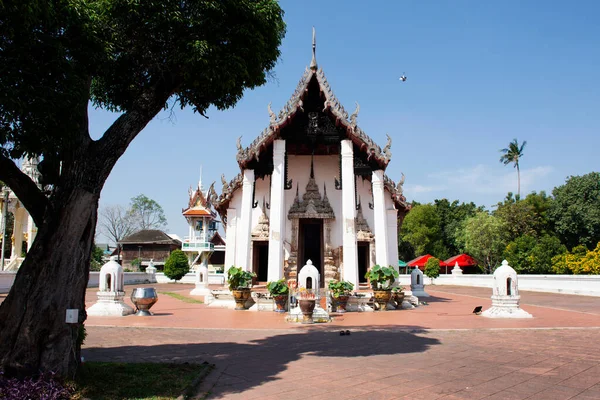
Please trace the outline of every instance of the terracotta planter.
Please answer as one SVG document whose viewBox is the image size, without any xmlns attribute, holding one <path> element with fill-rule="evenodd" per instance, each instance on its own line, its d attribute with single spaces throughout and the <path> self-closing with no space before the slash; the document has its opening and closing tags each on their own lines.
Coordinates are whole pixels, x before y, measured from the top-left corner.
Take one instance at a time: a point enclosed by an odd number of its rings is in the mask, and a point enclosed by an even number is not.
<svg viewBox="0 0 600 400">
<path fill-rule="evenodd" d="M 309 300 L 301 300 L 303 299 L 299 300 L 299 306 L 303 316 L 302 324 L 312 324 L 313 322 L 312 316 L 316 303 L 315 299 Z"/>
<path fill-rule="evenodd" d="M 375 301 L 379 306 L 379 310 L 384 312 L 387 308 L 387 304 L 390 300 L 393 293 L 389 290 L 375 290 L 374 293 Z"/>
<path fill-rule="evenodd" d="M 277 312 L 282 313 L 286 311 L 286 307 L 288 296 L 286 295 L 275 295 L 273 297 L 276 307 L 275 312 Z"/>
<path fill-rule="evenodd" d="M 251 295 L 251 291 L 248 287 L 247 289 L 242 289 L 234 290 L 232 291 L 233 295 L 236 305 L 235 310 L 246 310 L 245 304 L 250 297 Z"/>
<path fill-rule="evenodd" d="M 332 305 L 333 311 L 337 312 L 338 313 L 345 313 L 346 311 L 346 307 L 348 302 L 349 296 L 345 295 L 346 296 L 332 297 Z"/>
</svg>

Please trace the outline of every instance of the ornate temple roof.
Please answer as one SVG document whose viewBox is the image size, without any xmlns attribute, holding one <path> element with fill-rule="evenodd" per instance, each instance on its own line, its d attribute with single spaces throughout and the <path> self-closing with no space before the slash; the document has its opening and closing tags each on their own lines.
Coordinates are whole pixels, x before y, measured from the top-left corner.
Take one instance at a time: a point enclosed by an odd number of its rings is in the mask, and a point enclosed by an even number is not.
<svg viewBox="0 0 600 400">
<path fill-rule="evenodd" d="M 214 188 L 214 182 L 205 193 L 203 193 L 201 181 L 199 183 L 197 189 L 194 191 L 191 186 L 188 191 L 189 199 L 188 207 L 182 210 L 183 216 L 190 217 L 195 217 L 210 216 L 214 218 L 216 215 L 212 209 L 212 205 L 218 197 Z"/>
<path fill-rule="evenodd" d="M 269 126 L 247 147 L 243 149 L 240 136 L 237 141 L 238 150 L 236 158 L 241 170 L 245 169 L 251 163 L 260 159 L 264 152 L 268 151 L 274 140 L 281 137 L 282 130 L 292 123 L 297 116 L 305 113 L 304 105 L 309 92 L 309 85 L 314 90 L 315 86 L 310 82 L 316 82 L 318 89 L 319 95 L 324 105 L 322 112 L 331 118 L 335 122 L 335 126 L 342 129 L 347 139 L 351 140 L 356 148 L 365 155 L 366 159 L 378 168 L 385 170 L 391 159 L 391 137 L 387 134 L 387 143 L 383 149 L 372 140 L 357 124 L 358 115 L 360 108 L 357 102 L 355 111 L 350 116 L 335 95 L 322 69 L 318 67 L 316 60 L 316 42 L 313 28 L 313 51 L 310 66 L 306 68 L 297 86 L 290 99 L 278 113 L 273 112 L 270 102 L 268 108 L 270 119 Z M 242 175 L 239 174 L 229 182 L 222 176 L 223 189 L 221 194 L 216 202 L 215 207 L 223 219 L 230 200 L 233 194 L 242 184 Z M 391 195 L 399 210 L 406 210 L 410 208 L 402 192 L 403 177 L 398 185 L 384 174 L 384 185 Z"/>
</svg>

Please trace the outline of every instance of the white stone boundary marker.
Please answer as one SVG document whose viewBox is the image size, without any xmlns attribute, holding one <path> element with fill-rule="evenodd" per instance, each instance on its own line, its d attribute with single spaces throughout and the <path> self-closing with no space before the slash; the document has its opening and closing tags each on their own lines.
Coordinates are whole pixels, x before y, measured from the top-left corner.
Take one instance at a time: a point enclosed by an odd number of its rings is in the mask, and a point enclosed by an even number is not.
<svg viewBox="0 0 600 400">
<path fill-rule="evenodd" d="M 418 267 L 414 267 L 411 273 L 411 287 L 412 295 L 418 297 L 430 297 L 430 295 L 424 291 L 424 276 L 422 271 Z"/>
<path fill-rule="evenodd" d="M 133 314 L 133 308 L 123 302 L 125 293 L 123 288 L 124 278 L 123 269 L 121 265 L 116 262 L 117 256 L 111 256 L 110 261 L 103 265 L 100 272 L 99 282 L 98 301 L 87 310 L 87 314 L 93 316 L 123 316 Z"/>
<path fill-rule="evenodd" d="M 516 271 L 508 265 L 508 261 L 504 260 L 501 266 L 494 273 L 494 282 L 492 300 L 492 307 L 481 314 L 485 317 L 492 318 L 532 318 L 532 315 L 523 310 L 519 306 L 520 296 L 518 292 L 518 284 Z"/>
</svg>

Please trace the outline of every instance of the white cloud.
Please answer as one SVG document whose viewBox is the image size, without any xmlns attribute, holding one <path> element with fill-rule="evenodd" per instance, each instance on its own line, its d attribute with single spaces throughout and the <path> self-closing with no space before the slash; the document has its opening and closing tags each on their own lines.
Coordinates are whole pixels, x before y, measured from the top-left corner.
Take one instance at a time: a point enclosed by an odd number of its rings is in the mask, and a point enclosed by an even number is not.
<svg viewBox="0 0 600 400">
<path fill-rule="evenodd" d="M 425 181 L 419 184 L 405 185 L 406 198 L 422 201 L 430 201 L 434 198 L 446 197 L 450 198 L 459 197 L 464 200 L 470 199 L 484 201 L 485 203 L 499 201 L 509 192 L 517 193 L 517 174 L 515 169 L 507 167 L 503 169 L 480 164 L 471 167 L 437 172 L 427 175 Z M 525 194 L 537 189 L 545 187 L 544 178 L 550 175 L 553 170 L 551 166 L 540 166 L 521 170 L 521 193 Z M 431 195 L 435 196 L 430 199 Z"/>
</svg>

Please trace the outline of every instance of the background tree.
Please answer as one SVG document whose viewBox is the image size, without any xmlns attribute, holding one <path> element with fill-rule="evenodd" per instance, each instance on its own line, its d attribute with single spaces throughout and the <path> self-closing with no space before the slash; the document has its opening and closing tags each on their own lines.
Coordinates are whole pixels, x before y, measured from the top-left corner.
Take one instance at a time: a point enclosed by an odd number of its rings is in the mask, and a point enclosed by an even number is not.
<svg viewBox="0 0 600 400">
<path fill-rule="evenodd" d="M 501 149 L 500 151 L 504 153 L 501 157 L 499 161 L 505 165 L 512 163 L 517 170 L 518 178 L 518 188 L 517 199 L 520 199 L 520 168 L 519 163 L 520 159 L 523 155 L 523 150 L 527 143 L 525 140 L 520 146 L 516 138 L 511 142 L 510 141 L 508 148 Z"/>
<path fill-rule="evenodd" d="M 557 234 L 563 243 L 570 249 L 580 244 L 585 245 L 589 251 L 594 249 L 600 240 L 600 172 L 592 172 L 582 176 L 570 176 L 564 185 L 554 188 L 553 193 L 554 199 L 548 212 L 549 216 L 553 223 Z"/>
<path fill-rule="evenodd" d="M 507 243 L 507 236 L 505 224 L 498 218 L 486 212 L 478 212 L 475 216 L 468 218 L 465 222 L 463 228 L 459 230 L 459 239 L 462 244 L 464 251 L 482 263 L 486 273 L 492 273 L 496 267 L 500 262 Z"/>
<path fill-rule="evenodd" d="M 430 278 L 434 279 L 435 278 L 439 277 L 440 273 L 440 260 L 434 257 L 430 257 L 427 261 L 424 268 L 424 274 Z"/>
<path fill-rule="evenodd" d="M 400 232 L 400 239 L 410 244 L 417 256 L 427 254 L 431 254 L 441 258 L 445 258 L 449 257 L 449 251 L 444 245 L 442 235 L 441 224 L 441 220 L 434 206 L 430 204 L 415 205 L 405 217 Z"/>
<path fill-rule="evenodd" d="M 542 234 L 541 230 L 542 223 L 535 210 L 532 203 L 525 201 L 520 201 L 509 192 L 503 203 L 498 203 L 496 210 L 492 213 L 505 223 L 508 235 L 508 240 L 512 241 L 522 236 L 536 237 Z"/>
<path fill-rule="evenodd" d="M 166 226 L 167 222 L 163 209 L 155 200 L 151 199 L 144 195 L 141 194 L 133 198 L 132 197 L 128 215 L 129 218 L 137 230 L 156 229 L 162 229 Z"/>
<path fill-rule="evenodd" d="M 244 90 L 262 85 L 280 55 L 279 48 L 285 32 L 282 10 L 275 0 L 159 0 L 130 1 L 124 0 L 88 1 L 61 0 L 49 1 L 25 0 L 5 0 L 0 5 L 0 177 L 15 193 L 29 212 L 38 228 L 36 239 L 18 272 L 9 294 L 0 307 L 0 367 L 7 373 L 37 373 L 51 371 L 63 376 L 73 376 L 80 361 L 79 326 L 64 323 L 64 309 L 79 309 L 79 323 L 86 319 L 84 299 L 95 230 L 100 193 L 113 167 L 132 141 L 154 117 L 171 102 L 182 107 L 189 106 L 203 116 L 211 105 L 220 110 L 233 106 L 242 96 Z M 97 141 L 89 135 L 88 114 L 90 100 L 95 106 L 118 112 L 119 116 Z M 42 156 L 38 169 L 49 190 L 43 191 L 16 166 L 15 160 L 25 156 Z"/>
<path fill-rule="evenodd" d="M 440 218 L 440 226 L 442 239 L 444 247 L 447 249 L 449 256 L 460 254 L 460 247 L 456 236 L 457 230 L 467 218 L 475 215 L 478 210 L 483 211 L 484 207 L 478 207 L 474 202 L 459 204 L 459 200 L 454 200 L 451 204 L 446 198 L 440 200 L 436 199 L 434 202 L 435 209 Z"/>
<path fill-rule="evenodd" d="M 90 264 L 90 270 L 93 271 L 100 271 L 101 268 L 103 264 L 103 260 L 104 250 L 97 246 L 95 244 L 91 255 Z"/>
<path fill-rule="evenodd" d="M 594 250 L 588 250 L 585 246 L 581 245 L 575 246 L 571 252 L 566 252 L 560 255 L 555 256 L 552 260 L 553 264 L 553 269 L 556 273 L 563 274 L 600 274 L 600 244 L 599 242 Z"/>
<path fill-rule="evenodd" d="M 164 273 L 168 278 L 176 281 L 179 280 L 186 275 L 189 271 L 189 263 L 188 259 L 186 255 L 183 251 L 179 250 L 174 250 L 170 255 L 165 263 L 164 268 Z"/>
<path fill-rule="evenodd" d="M 562 254 L 566 251 L 566 247 L 562 245 L 557 237 L 549 235 L 545 235 L 538 238 L 530 236 L 522 236 L 514 240 L 507 245 L 503 256 L 516 271 L 520 273 L 531 274 L 548 274 L 554 272 L 552 268 L 553 263 L 552 259 L 556 256 Z"/>
<path fill-rule="evenodd" d="M 136 226 L 130 212 L 119 205 L 110 205 L 100 209 L 99 218 L 100 231 L 116 245 L 117 245 L 119 241 L 135 232 Z"/>
</svg>

